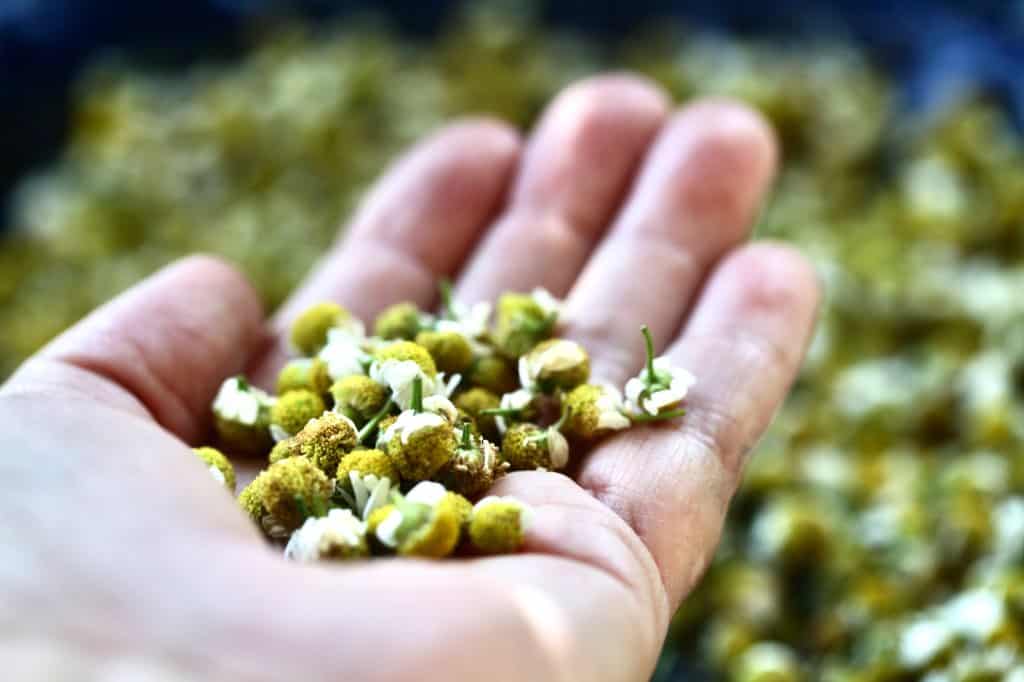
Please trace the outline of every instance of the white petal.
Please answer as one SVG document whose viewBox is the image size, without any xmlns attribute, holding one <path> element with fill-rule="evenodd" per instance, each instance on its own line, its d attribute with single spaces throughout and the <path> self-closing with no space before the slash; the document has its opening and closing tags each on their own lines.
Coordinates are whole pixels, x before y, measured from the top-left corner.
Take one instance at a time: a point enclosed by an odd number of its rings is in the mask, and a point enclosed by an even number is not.
<svg viewBox="0 0 1024 682">
<path fill-rule="evenodd" d="M 427 481 L 422 481 L 412 488 L 405 497 L 406 500 L 414 503 L 423 504 L 433 507 L 437 505 L 447 492 L 443 485 L 435 482 Z"/>
<path fill-rule="evenodd" d="M 374 487 L 362 511 L 362 517 L 364 521 L 368 519 L 371 514 L 378 509 L 387 505 L 391 497 L 393 490 L 389 477 L 382 477 Z"/>
<path fill-rule="evenodd" d="M 569 445 L 565 437 L 559 432 L 555 430 L 550 430 L 547 437 L 549 454 L 551 461 L 552 469 L 561 469 L 565 467 L 569 459 Z"/>
<path fill-rule="evenodd" d="M 629 379 L 625 386 L 625 395 L 629 402 L 634 405 L 639 405 L 639 400 L 641 393 L 646 389 L 646 383 L 639 377 L 636 377 Z"/>
<path fill-rule="evenodd" d="M 270 429 L 270 434 L 275 442 L 280 442 L 288 439 L 292 436 L 280 426 L 276 424 L 271 424 Z"/>
<path fill-rule="evenodd" d="M 546 289 L 538 287 L 533 290 L 532 297 L 546 315 L 557 315 L 561 313 L 563 306 L 563 302 L 555 297 Z"/>
<path fill-rule="evenodd" d="M 454 423 L 458 418 L 458 410 L 448 398 L 440 395 L 434 395 L 423 398 L 423 409 L 428 412 L 438 414 L 446 418 L 450 422 Z"/>
<path fill-rule="evenodd" d="M 401 512 L 397 509 L 393 509 L 381 523 L 376 527 L 376 535 L 379 541 L 391 548 L 395 548 L 398 544 L 396 536 L 397 531 L 403 520 Z"/>
</svg>

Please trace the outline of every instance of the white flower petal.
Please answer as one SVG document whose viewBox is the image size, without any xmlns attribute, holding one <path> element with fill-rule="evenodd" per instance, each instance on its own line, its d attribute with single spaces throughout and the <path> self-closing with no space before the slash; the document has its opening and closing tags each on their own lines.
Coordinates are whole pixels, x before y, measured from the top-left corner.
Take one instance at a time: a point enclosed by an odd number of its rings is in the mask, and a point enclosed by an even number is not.
<svg viewBox="0 0 1024 682">
<path fill-rule="evenodd" d="M 228 378 L 221 386 L 212 406 L 213 412 L 222 418 L 246 425 L 253 425 L 257 422 L 261 407 L 268 406 L 273 403 L 273 398 L 261 390 L 246 383 L 239 377 Z"/>
<path fill-rule="evenodd" d="M 439 483 L 428 481 L 422 481 L 412 488 L 405 497 L 406 501 L 427 505 L 433 507 L 437 505 L 447 492 L 443 485 Z"/>
<path fill-rule="evenodd" d="M 569 445 L 565 437 L 559 431 L 551 429 L 548 433 L 547 439 L 549 454 L 551 461 L 552 469 L 561 469 L 565 467 L 569 459 Z"/>
<path fill-rule="evenodd" d="M 398 509 L 393 509 L 381 523 L 376 527 L 376 535 L 379 541 L 388 547 L 393 548 L 397 547 L 398 542 L 396 537 L 397 531 L 403 521 L 403 517 L 401 513 Z"/>
</svg>

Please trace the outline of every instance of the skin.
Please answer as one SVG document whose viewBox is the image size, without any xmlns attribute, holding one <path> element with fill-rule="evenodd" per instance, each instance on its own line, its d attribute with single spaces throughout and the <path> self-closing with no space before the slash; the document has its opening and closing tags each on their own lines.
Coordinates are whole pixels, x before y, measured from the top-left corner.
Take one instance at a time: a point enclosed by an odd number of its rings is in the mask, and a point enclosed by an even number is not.
<svg viewBox="0 0 1024 682">
<path fill-rule="evenodd" d="M 776 168 L 774 135 L 758 116 L 729 101 L 701 101 L 673 111 L 665 95 L 647 81 L 613 74 L 576 83 L 556 98 L 525 142 L 499 122 L 472 119 L 447 127 L 413 148 L 370 192 L 344 237 L 271 321 L 265 320 L 252 288 L 229 266 L 202 256 L 176 263 L 94 313 L 27 362 L 0 392 L 0 425 L 10 457 L 0 458 L 0 660 L 9 679 L 257 680 L 300 679 L 406 680 L 433 669 L 447 680 L 636 681 L 649 679 L 672 613 L 710 562 L 748 451 L 765 428 L 790 386 L 811 331 L 818 296 L 816 280 L 806 261 L 788 246 L 743 244 Z M 684 421 L 621 432 L 576 461 L 572 477 L 538 471 L 504 476 L 491 493 L 519 497 L 537 510 L 523 554 L 437 563 L 403 560 L 325 566 L 289 564 L 260 540 L 250 521 L 187 448 L 208 439 L 210 402 L 223 378 L 247 369 L 263 387 L 271 384 L 283 361 L 289 323 L 310 303 L 334 299 L 367 321 L 395 300 L 433 306 L 438 276 L 451 276 L 463 301 L 490 299 L 503 290 L 543 286 L 569 301 L 566 334 L 592 351 L 593 377 L 621 384 L 643 366 L 640 324 L 650 325 L 658 351 L 699 374 Z M 388 656 L 377 655 L 381 641 L 389 642 Z"/>
</svg>

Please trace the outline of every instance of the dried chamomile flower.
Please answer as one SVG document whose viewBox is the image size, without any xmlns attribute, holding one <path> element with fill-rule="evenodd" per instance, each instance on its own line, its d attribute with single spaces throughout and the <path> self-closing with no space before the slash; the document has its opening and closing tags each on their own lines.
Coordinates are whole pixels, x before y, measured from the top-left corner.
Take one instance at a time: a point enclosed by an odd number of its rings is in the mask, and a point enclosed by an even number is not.
<svg viewBox="0 0 1024 682">
<path fill-rule="evenodd" d="M 238 495 L 238 504 L 254 522 L 259 523 L 266 513 L 266 510 L 262 503 L 261 484 L 262 484 L 261 477 L 258 477 L 249 483 Z"/>
<path fill-rule="evenodd" d="M 416 377 L 413 382 L 409 409 L 402 412 L 379 436 L 377 445 L 391 457 L 401 478 L 407 481 L 419 481 L 430 478 L 452 458 L 456 444 L 456 437 L 453 417 L 458 415 L 454 407 L 448 403 L 453 414 L 447 415 L 424 410 L 424 401 L 422 393 L 422 378 Z"/>
<path fill-rule="evenodd" d="M 645 369 L 637 376 L 629 380 L 625 387 L 625 394 L 634 413 L 629 416 L 633 421 L 649 421 L 657 419 L 668 419 L 684 415 L 685 411 L 677 408 L 696 381 L 692 374 L 684 369 L 672 366 L 670 360 L 665 357 L 654 357 L 653 342 L 648 328 L 645 325 L 642 329 L 645 341 L 647 361 Z"/>
<path fill-rule="evenodd" d="M 450 501 L 459 518 L 460 526 L 463 530 L 468 532 L 468 526 L 472 517 L 473 509 L 473 503 L 463 495 L 452 491 L 447 492 L 446 499 Z"/>
<path fill-rule="evenodd" d="M 494 354 L 488 354 L 478 357 L 467 371 L 466 380 L 466 385 L 486 389 L 497 395 L 501 395 L 518 389 L 518 380 L 515 365 L 505 357 Z"/>
<path fill-rule="evenodd" d="M 527 531 L 533 519 L 533 512 L 531 508 L 512 497 L 489 496 L 480 500 L 473 508 L 468 530 L 470 540 L 477 549 L 488 554 L 505 554 L 514 552 L 521 548 Z"/>
<path fill-rule="evenodd" d="M 213 403 L 212 409 L 215 419 L 215 426 L 221 443 L 227 451 L 242 454 L 262 455 L 269 451 L 273 443 L 270 433 L 271 411 L 276 400 L 259 389 L 250 385 L 242 376 L 227 379 L 222 385 Z"/>
<path fill-rule="evenodd" d="M 454 491 L 468 497 L 477 497 L 488 490 L 508 469 L 508 464 L 502 461 L 497 446 L 481 437 L 474 436 L 469 428 L 460 428 L 459 433 L 459 444 L 451 460 L 441 468 L 435 477 L 449 490 Z"/>
<path fill-rule="evenodd" d="M 326 409 L 323 399 L 317 394 L 307 390 L 295 390 L 278 397 L 271 410 L 270 418 L 271 422 L 271 432 L 277 441 L 283 440 L 296 434 L 311 420 L 323 414 Z"/>
<path fill-rule="evenodd" d="M 400 489 L 395 479 L 386 476 L 382 477 L 372 474 L 362 474 L 355 470 L 350 470 L 343 479 L 339 478 L 336 482 L 336 486 L 333 501 L 348 508 L 361 519 L 368 521 L 375 512 L 382 507 L 389 505 L 394 496 Z"/>
<path fill-rule="evenodd" d="M 586 350 L 579 344 L 573 341 L 562 339 L 551 339 L 540 343 L 519 359 L 518 369 L 521 385 L 527 389 L 548 393 L 556 389 L 569 390 L 588 381 L 590 373 L 590 361 Z"/>
<path fill-rule="evenodd" d="M 412 341 L 425 325 L 427 317 L 414 303 L 402 302 L 388 307 L 379 314 L 374 323 L 374 333 L 379 337 L 386 340 L 405 340 Z"/>
<path fill-rule="evenodd" d="M 288 457 L 301 456 L 299 444 L 294 437 L 276 442 L 269 454 L 268 461 L 272 464 Z"/>
<path fill-rule="evenodd" d="M 439 484 L 423 480 L 405 496 L 396 495 L 393 508 L 376 527 L 375 536 L 383 545 L 394 550 L 400 555 L 439 558 L 447 556 L 453 552 L 459 541 L 462 523 L 458 502 Z"/>
<path fill-rule="evenodd" d="M 329 476 L 335 473 L 342 458 L 356 447 L 358 442 L 358 432 L 353 422 L 345 416 L 330 412 L 326 412 L 308 422 L 293 439 L 297 443 L 300 454 L 309 460 Z"/>
<path fill-rule="evenodd" d="M 466 370 L 474 360 L 474 354 L 469 341 L 464 335 L 456 331 L 445 331 L 425 330 L 416 335 L 415 342 L 427 350 L 433 359 L 438 370 L 449 374 L 460 373 Z"/>
<path fill-rule="evenodd" d="M 545 290 L 537 289 L 532 294 L 506 293 L 499 298 L 493 339 L 496 346 L 508 357 L 517 358 L 527 353 L 538 343 L 550 337 L 554 330 L 560 310 L 560 303 Z"/>
<path fill-rule="evenodd" d="M 292 457 L 280 461 L 272 465 L 257 477 L 258 484 L 256 490 L 261 503 L 268 514 L 285 529 L 293 530 L 301 525 L 306 518 L 324 516 L 327 512 L 327 506 L 333 491 L 331 480 L 309 460 L 303 457 Z"/>
<path fill-rule="evenodd" d="M 388 478 L 396 484 L 400 479 L 398 472 L 394 466 L 390 457 L 380 449 L 358 449 L 347 454 L 340 460 L 336 473 L 336 479 L 339 486 L 349 489 L 349 474 L 354 472 L 361 476 L 373 475 L 379 478 Z"/>
<path fill-rule="evenodd" d="M 365 340 L 359 332 L 359 328 L 336 328 L 328 331 L 326 344 L 318 353 L 317 358 L 326 364 L 328 374 L 331 380 L 337 381 L 353 375 L 364 375 L 372 361 L 372 357 L 364 348 Z"/>
<path fill-rule="evenodd" d="M 390 389 L 392 401 L 401 409 L 408 409 L 411 404 L 414 381 L 419 381 L 424 398 L 435 395 L 448 397 L 459 384 L 460 376 L 456 375 L 447 381 L 443 374 L 429 374 L 424 371 L 421 365 L 412 360 L 389 359 L 382 361 L 376 361 L 370 366 L 369 375 L 374 380 Z M 434 361 L 430 360 L 431 367 Z M 429 359 L 429 353 L 425 356 Z"/>
<path fill-rule="evenodd" d="M 559 422 L 547 428 L 542 428 L 534 424 L 525 422 L 512 425 L 507 431 L 502 442 L 501 453 L 504 460 L 508 462 L 513 470 L 532 470 L 536 469 L 557 470 L 563 469 L 567 465 L 569 458 L 569 444 L 560 431 L 568 412 L 564 411 Z"/>
<path fill-rule="evenodd" d="M 631 422 L 623 413 L 623 399 L 621 393 L 614 387 L 604 384 L 584 384 L 573 389 L 564 399 L 568 409 L 568 417 L 565 424 L 564 430 L 567 435 L 583 439 L 592 439 L 599 438 L 611 432 L 629 428 Z"/>
<path fill-rule="evenodd" d="M 293 346 L 299 353 L 305 356 L 315 355 L 327 343 L 328 331 L 333 328 L 361 327 L 357 320 L 346 310 L 340 305 L 329 302 L 324 302 L 312 306 L 299 315 L 292 325 L 290 339 Z"/>
<path fill-rule="evenodd" d="M 457 408 L 463 411 L 473 419 L 481 434 L 490 439 L 496 441 L 500 435 L 495 422 L 495 416 L 491 414 L 480 414 L 484 410 L 491 410 L 499 408 L 501 400 L 498 395 L 484 388 L 476 387 L 463 392 L 456 396 L 454 403 Z"/>
<path fill-rule="evenodd" d="M 383 434 L 378 442 L 378 446 L 384 448 L 404 480 L 413 481 L 428 479 L 435 475 L 453 456 L 457 442 L 453 424 L 441 415 L 429 412 L 420 412 L 410 409 L 401 413 L 395 421 Z"/>
<path fill-rule="evenodd" d="M 276 392 L 280 395 L 296 390 L 306 390 L 325 396 L 332 382 L 328 369 L 327 363 L 318 358 L 297 358 L 286 363 L 279 372 L 276 383 Z"/>
<path fill-rule="evenodd" d="M 358 424 L 364 424 L 371 419 L 386 405 L 390 398 L 388 389 L 368 376 L 360 375 L 351 375 L 333 384 L 329 390 L 334 400 L 334 411 L 344 415 Z"/>
<path fill-rule="evenodd" d="M 432 378 L 436 376 L 438 370 L 430 352 L 420 344 L 409 341 L 396 341 L 375 349 L 373 356 L 376 364 L 383 364 L 389 361 L 411 361 L 417 365 L 425 377 Z"/>
<path fill-rule="evenodd" d="M 366 524 L 346 509 L 331 509 L 324 518 L 307 518 L 301 527 L 293 533 L 287 544 L 284 554 L 287 559 L 303 562 L 310 562 L 323 559 L 342 560 L 368 557 L 370 552 L 366 536 Z"/>
<path fill-rule="evenodd" d="M 228 490 L 233 491 L 235 486 L 235 473 L 233 467 L 227 457 L 217 449 L 210 447 L 200 447 L 192 450 L 208 467 L 210 475 L 220 484 L 227 488 Z"/>
</svg>

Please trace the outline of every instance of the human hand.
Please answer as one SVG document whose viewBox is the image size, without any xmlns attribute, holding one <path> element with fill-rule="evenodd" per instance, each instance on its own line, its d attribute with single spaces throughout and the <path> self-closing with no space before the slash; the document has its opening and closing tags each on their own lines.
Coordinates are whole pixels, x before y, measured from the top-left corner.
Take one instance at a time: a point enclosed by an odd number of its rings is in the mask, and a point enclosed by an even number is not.
<svg viewBox="0 0 1024 682">
<path fill-rule="evenodd" d="M 635 77 L 605 76 L 578 83 L 557 97 L 526 144 L 500 123 L 476 120 L 452 125 L 414 148 L 373 189 L 344 237 L 269 324 L 254 292 L 238 274 L 218 261 L 198 256 L 171 266 L 89 316 L 25 364 L 0 391 L 0 428 L 6 444 L 0 474 L 0 657 L 7 679 L 210 680 L 645 680 L 651 673 L 671 615 L 710 562 L 744 459 L 788 391 L 810 334 L 818 293 L 814 275 L 804 260 L 784 245 L 742 245 L 777 163 L 773 136 L 758 116 L 728 101 L 701 101 L 672 114 L 662 92 Z M 591 350 L 594 376 L 620 385 L 644 363 L 639 325 L 649 324 L 658 348 L 698 376 L 682 422 L 629 429 L 576 459 L 571 476 L 542 472 L 510 473 L 493 491 L 529 502 L 537 512 L 523 554 L 439 562 L 402 559 L 327 565 L 290 564 L 261 540 L 255 528 L 188 449 L 209 433 L 209 405 L 223 378 L 245 370 L 266 386 L 284 358 L 283 329 L 308 304 L 331 298 L 368 319 L 389 303 L 407 299 L 430 308 L 440 276 L 455 278 L 457 298 L 470 302 L 540 285 L 567 298 L 565 335 Z"/>
</svg>

